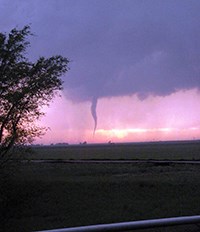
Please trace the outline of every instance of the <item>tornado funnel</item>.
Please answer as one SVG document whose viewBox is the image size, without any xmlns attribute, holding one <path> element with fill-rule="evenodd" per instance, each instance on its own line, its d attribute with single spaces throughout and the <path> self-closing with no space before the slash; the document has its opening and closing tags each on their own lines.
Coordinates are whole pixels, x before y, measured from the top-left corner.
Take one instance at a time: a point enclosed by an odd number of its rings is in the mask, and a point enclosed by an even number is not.
<svg viewBox="0 0 200 232">
<path fill-rule="evenodd" d="M 94 120 L 94 126 L 93 135 L 94 137 L 97 126 L 97 112 L 96 114 L 97 100 L 98 100 L 97 97 L 93 97 L 91 107 L 91 113 Z"/>
</svg>

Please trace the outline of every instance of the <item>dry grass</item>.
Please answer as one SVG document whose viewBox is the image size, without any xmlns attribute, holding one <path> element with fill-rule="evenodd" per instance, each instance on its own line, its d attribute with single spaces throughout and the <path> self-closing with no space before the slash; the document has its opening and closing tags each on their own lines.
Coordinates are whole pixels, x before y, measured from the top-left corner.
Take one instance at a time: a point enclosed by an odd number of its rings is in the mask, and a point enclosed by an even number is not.
<svg viewBox="0 0 200 232">
<path fill-rule="evenodd" d="M 93 163 L 94 164 L 82 163 L 71 163 L 66 164 L 62 163 L 23 163 L 14 165 L 10 170 L 6 170 L 7 174 L 7 181 L 1 181 L 1 201 L 3 217 L 1 219 L 2 230 L 7 232 L 16 231 L 20 232 L 76 226 L 95 224 L 137 220 L 166 217 L 200 214 L 199 195 L 200 197 L 200 176 L 199 165 L 176 164 L 163 166 L 143 163 L 139 164 Z M 181 226 L 174 228 L 156 229 L 147 231 L 199 231 L 198 226 Z"/>
</svg>

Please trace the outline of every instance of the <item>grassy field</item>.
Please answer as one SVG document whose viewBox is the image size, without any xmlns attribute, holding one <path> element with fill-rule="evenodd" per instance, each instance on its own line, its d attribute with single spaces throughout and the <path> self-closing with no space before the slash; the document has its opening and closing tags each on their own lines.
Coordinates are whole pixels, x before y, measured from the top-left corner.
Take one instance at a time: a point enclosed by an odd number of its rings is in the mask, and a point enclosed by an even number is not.
<svg viewBox="0 0 200 232">
<path fill-rule="evenodd" d="M 6 170 L 4 176 L 1 172 L 1 188 L 0 195 L 2 213 L 1 224 L 1 231 L 17 231 L 22 232 L 76 226 L 137 220 L 166 217 L 190 215 L 200 214 L 200 164 L 165 164 L 141 163 L 137 164 L 129 163 L 103 163 L 35 163 L 29 162 L 27 163 L 15 163 Z M 140 146 L 141 154 L 138 147 L 122 147 L 113 146 L 108 149 L 104 147 L 99 148 L 94 146 L 67 148 L 42 148 L 43 150 L 32 155 L 32 158 L 37 157 L 47 159 L 57 157 L 66 159 L 70 157 L 75 158 L 71 155 L 76 153 L 79 160 L 82 157 L 104 159 L 109 155 L 109 159 L 124 157 L 134 150 L 138 156 L 153 158 L 169 159 L 169 155 L 176 151 L 181 152 L 180 145 L 174 146 L 170 153 L 170 148 L 168 146 L 165 158 L 163 154 L 164 148 L 158 147 L 154 144 L 150 144 L 146 147 Z M 191 144 L 182 145 L 182 153 L 176 156 L 176 159 L 196 159 L 200 155 L 198 149 L 196 149 L 197 143 L 191 151 Z M 195 225 L 190 225 L 167 228 L 160 228 L 144 231 L 199 231 L 199 227 Z M 67 154 L 65 149 L 69 149 Z M 62 150 L 59 154 L 59 149 Z"/>
<path fill-rule="evenodd" d="M 83 145 L 71 145 L 63 147 L 51 146 L 45 146 L 33 147 L 34 153 L 30 154 L 27 158 L 32 159 L 94 159 L 123 159 L 121 160 L 132 159 L 134 160 L 143 159 L 172 160 L 200 160 L 200 141 L 188 141 L 186 142 L 166 142 L 144 143 L 117 144 Z"/>
</svg>

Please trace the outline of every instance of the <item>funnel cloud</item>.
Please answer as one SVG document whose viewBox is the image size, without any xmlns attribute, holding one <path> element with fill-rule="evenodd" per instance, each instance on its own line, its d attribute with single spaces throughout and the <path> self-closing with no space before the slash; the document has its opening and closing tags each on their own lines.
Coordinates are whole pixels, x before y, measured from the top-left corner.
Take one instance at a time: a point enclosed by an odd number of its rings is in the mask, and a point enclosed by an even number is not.
<svg viewBox="0 0 200 232">
<path fill-rule="evenodd" d="M 96 108 L 98 99 L 123 96 L 137 95 L 139 99 L 145 99 L 148 95 L 159 96 L 165 96 L 180 90 L 199 89 L 200 85 L 200 0 L 169 0 L 165 1 L 155 0 L 137 0 L 133 1 L 125 0 L 103 0 L 99 1 L 87 0 L 71 0 L 65 1 L 43 0 L 17 1 L 3 0 L 0 9 L 0 26 L 4 32 L 16 26 L 20 27 L 31 22 L 33 33 L 37 35 L 30 38 L 31 46 L 29 54 L 33 60 L 40 55 L 49 56 L 57 53 L 72 59 L 70 72 L 64 78 L 64 95 L 73 102 L 91 102 L 91 112 L 94 122 L 94 134 L 97 127 L 97 117 Z"/>
<path fill-rule="evenodd" d="M 94 120 L 94 125 L 93 135 L 94 137 L 95 133 L 97 126 L 97 115 L 96 111 L 97 105 L 97 97 L 93 97 L 91 107 L 91 113 Z"/>
</svg>

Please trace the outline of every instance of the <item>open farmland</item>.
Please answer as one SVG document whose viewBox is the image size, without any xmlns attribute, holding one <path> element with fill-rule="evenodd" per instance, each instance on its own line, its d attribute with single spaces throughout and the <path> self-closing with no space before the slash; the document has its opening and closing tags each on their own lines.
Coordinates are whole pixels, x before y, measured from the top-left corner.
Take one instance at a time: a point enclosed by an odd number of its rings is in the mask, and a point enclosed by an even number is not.
<svg viewBox="0 0 200 232">
<path fill-rule="evenodd" d="M 140 163 L 86 163 L 82 162 L 74 163 L 64 163 L 60 162 L 50 163 L 42 163 L 26 162 L 18 163 L 14 162 L 4 173 L 4 179 L 1 178 L 1 201 L 3 216 L 1 220 L 2 231 L 29 231 L 86 225 L 158 218 L 200 214 L 200 164 Z M 29 160 L 34 159 L 119 159 L 165 159 L 172 159 L 172 154 L 175 154 L 173 159 L 198 160 L 200 156 L 199 151 L 199 143 L 146 144 L 135 145 L 127 145 L 93 146 L 45 147 L 36 148 L 37 152 L 29 155 Z M 178 226 L 174 228 L 160 228 L 146 231 L 199 231 L 198 225 L 188 225 L 186 226 Z"/>
<path fill-rule="evenodd" d="M 150 159 L 159 160 L 200 160 L 200 141 L 187 141 L 183 142 L 181 141 L 179 142 L 163 142 L 141 143 L 113 144 L 82 145 L 56 146 L 37 146 L 33 148 L 34 153 L 27 156 L 26 158 L 31 159 L 68 159 L 75 160 L 79 159 L 84 160 L 84 159 L 99 160 L 136 160 L 144 159 L 146 160 Z"/>
</svg>

